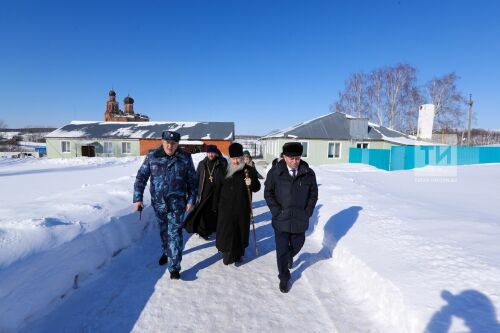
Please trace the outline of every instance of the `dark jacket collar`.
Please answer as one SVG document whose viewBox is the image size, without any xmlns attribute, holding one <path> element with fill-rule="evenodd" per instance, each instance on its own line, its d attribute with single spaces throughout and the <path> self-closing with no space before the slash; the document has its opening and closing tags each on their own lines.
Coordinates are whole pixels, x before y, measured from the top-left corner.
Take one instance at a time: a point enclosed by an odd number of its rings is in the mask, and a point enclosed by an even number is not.
<svg viewBox="0 0 500 333">
<path fill-rule="evenodd" d="M 215 160 L 215 165 L 218 166 L 220 165 L 223 166 L 225 165 L 224 161 L 222 157 L 216 157 Z M 208 157 L 206 157 L 199 163 L 201 163 L 206 166 L 207 164 L 208 166 L 209 161 Z"/>
<path fill-rule="evenodd" d="M 178 147 L 175 152 L 172 156 L 168 156 L 163 148 L 163 145 L 158 146 L 153 152 L 154 157 L 158 158 L 167 157 L 176 157 L 183 153 L 182 148 Z"/>
<path fill-rule="evenodd" d="M 309 173 L 310 169 L 308 163 L 303 160 L 301 160 L 297 169 L 297 176 L 301 176 L 300 175 Z M 278 174 L 282 174 L 284 173 L 289 174 L 288 168 L 284 159 L 283 159 L 277 163 L 276 167 Z"/>
</svg>

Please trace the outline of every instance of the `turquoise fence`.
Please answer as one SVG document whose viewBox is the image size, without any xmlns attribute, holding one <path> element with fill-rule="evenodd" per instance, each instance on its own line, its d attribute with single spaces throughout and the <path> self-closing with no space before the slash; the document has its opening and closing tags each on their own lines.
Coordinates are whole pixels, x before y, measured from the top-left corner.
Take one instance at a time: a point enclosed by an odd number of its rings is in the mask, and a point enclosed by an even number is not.
<svg viewBox="0 0 500 333">
<path fill-rule="evenodd" d="M 500 147 L 474 147 L 452 146 L 394 146 L 389 149 L 370 149 L 350 148 L 349 159 L 349 163 L 362 163 L 371 165 L 384 170 L 407 170 L 428 165 L 437 165 L 444 166 L 473 164 L 492 163 L 500 163 Z"/>
</svg>

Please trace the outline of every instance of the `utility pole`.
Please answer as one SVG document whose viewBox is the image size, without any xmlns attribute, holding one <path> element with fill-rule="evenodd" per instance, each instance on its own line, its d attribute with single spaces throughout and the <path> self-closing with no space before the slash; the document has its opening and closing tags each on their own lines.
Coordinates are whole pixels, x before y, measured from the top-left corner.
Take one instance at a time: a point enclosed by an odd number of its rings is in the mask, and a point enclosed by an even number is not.
<svg viewBox="0 0 500 333">
<path fill-rule="evenodd" d="M 469 98 L 469 104 L 468 102 L 469 108 L 469 113 L 468 126 L 468 130 L 467 145 L 470 146 L 471 146 L 471 136 L 470 138 L 471 132 L 472 115 L 472 111 L 473 103 L 472 96 L 470 93 Z"/>
</svg>

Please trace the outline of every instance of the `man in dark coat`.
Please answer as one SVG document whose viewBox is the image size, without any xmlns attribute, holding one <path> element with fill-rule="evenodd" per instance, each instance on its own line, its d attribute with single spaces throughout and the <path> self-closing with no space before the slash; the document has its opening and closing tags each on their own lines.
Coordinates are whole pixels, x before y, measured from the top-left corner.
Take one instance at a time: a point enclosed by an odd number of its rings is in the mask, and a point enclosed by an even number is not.
<svg viewBox="0 0 500 333">
<path fill-rule="evenodd" d="M 216 232 L 217 218 L 217 204 L 219 203 L 214 200 L 215 186 L 217 183 L 221 183 L 225 176 L 227 166 L 227 162 L 215 145 L 208 145 L 206 150 L 207 156 L 199 163 L 197 168 L 198 182 L 198 195 L 197 202 L 194 209 L 186 219 L 184 227 L 190 233 L 197 233 L 207 241 L 211 233 Z"/>
<path fill-rule="evenodd" d="M 224 178 L 218 186 L 216 201 L 218 201 L 218 216 L 216 242 L 216 246 L 219 251 L 223 253 L 223 262 L 226 266 L 232 263 L 239 263 L 248 245 L 249 237 L 251 205 L 251 192 L 257 192 L 261 186 L 254 169 L 245 164 L 243 158 L 243 149 L 240 143 L 234 143 L 229 146 L 229 153 L 231 160 Z"/>
<path fill-rule="evenodd" d="M 197 195 L 197 178 L 191 155 L 183 151 L 178 145 L 180 138 L 180 133 L 165 130 L 162 134 L 162 145 L 148 153 L 136 176 L 133 200 L 135 210 L 143 210 L 143 193 L 149 178 L 150 184 L 151 202 L 158 220 L 163 252 L 159 260 L 160 265 L 167 264 L 171 279 L 179 279 L 181 266 L 183 237 L 182 236 L 182 225 L 184 214 L 192 209 Z"/>
<path fill-rule="evenodd" d="M 274 167 L 278 162 L 282 160 L 283 156 L 283 152 L 282 154 L 281 152 L 279 158 L 275 158 L 272 162 L 272 167 Z"/>
<path fill-rule="evenodd" d="M 264 196 L 272 215 L 272 224 L 275 234 L 279 283 L 279 290 L 284 293 L 288 292 L 288 282 L 290 278 L 290 269 L 293 264 L 293 258 L 301 249 L 305 241 L 305 232 L 308 228 L 309 221 L 318 199 L 318 190 L 315 173 L 301 157 L 303 150 L 302 145 L 296 141 L 283 144 L 283 159 L 270 169 L 266 179 Z"/>
</svg>

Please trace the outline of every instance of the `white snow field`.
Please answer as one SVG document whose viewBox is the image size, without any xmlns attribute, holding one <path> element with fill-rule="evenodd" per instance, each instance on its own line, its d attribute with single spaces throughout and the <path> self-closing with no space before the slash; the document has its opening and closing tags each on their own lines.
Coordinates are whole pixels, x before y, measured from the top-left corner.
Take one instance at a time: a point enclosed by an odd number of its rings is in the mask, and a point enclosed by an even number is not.
<svg viewBox="0 0 500 333">
<path fill-rule="evenodd" d="M 319 199 L 303 249 L 295 259 L 290 292 L 282 295 L 278 288 L 274 236 L 262 189 L 254 196 L 254 211 L 259 253 L 256 257 L 252 234 L 242 266 L 224 266 L 214 244 L 214 237 L 209 241 L 186 234 L 180 281 L 170 280 L 165 268 L 158 266 L 160 243 L 156 222 L 146 193 L 146 208 L 142 215 L 132 212 L 132 188 L 141 158 L 63 159 L 0 159 L 0 332 L 361 332 L 500 332 L 498 310 L 500 306 L 500 164 L 453 167 L 428 167 L 418 170 L 387 172 L 359 164 L 314 167 L 319 183 Z M 204 155 L 193 155 L 196 164 Z"/>
</svg>

